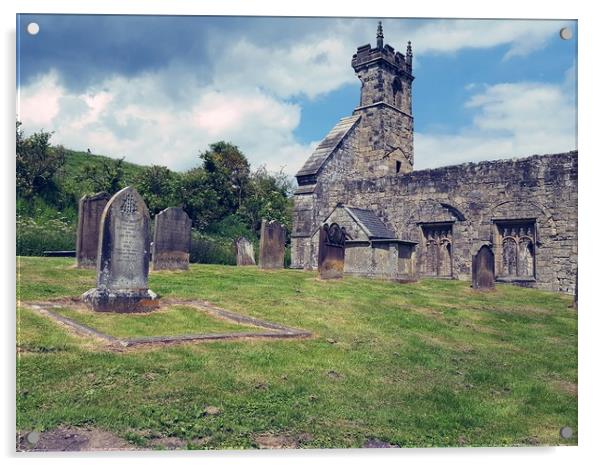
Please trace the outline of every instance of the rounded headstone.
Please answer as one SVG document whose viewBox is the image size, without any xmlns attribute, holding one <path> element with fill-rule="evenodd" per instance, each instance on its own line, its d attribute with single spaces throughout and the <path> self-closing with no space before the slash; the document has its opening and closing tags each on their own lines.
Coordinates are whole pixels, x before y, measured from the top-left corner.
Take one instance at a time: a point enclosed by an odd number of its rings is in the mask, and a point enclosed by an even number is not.
<svg viewBox="0 0 602 466">
<path fill-rule="evenodd" d="M 97 267 L 97 287 L 85 293 L 82 298 L 94 311 L 113 312 L 145 312 L 158 306 L 156 295 L 148 289 L 148 277 L 150 248 L 149 225 L 149 213 L 143 199 L 134 188 L 128 187 L 118 192 L 109 200 L 102 214 L 101 221 Z"/>
</svg>

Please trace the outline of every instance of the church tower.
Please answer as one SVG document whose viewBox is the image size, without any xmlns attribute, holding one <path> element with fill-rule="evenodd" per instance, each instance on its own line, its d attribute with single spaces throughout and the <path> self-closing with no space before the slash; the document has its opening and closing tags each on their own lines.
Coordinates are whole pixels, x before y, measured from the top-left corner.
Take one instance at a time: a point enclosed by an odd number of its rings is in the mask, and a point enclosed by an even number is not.
<svg viewBox="0 0 602 466">
<path fill-rule="evenodd" d="M 352 114 L 361 116 L 359 131 L 359 148 L 356 160 L 356 169 L 365 175 L 371 177 L 408 173 L 413 170 L 413 127 L 412 104 L 412 49 L 409 41 L 405 56 L 384 42 L 384 36 L 381 22 L 378 23 L 375 49 L 368 44 L 358 48 L 352 59 L 352 66 L 361 82 L 361 93 L 360 104 Z"/>
</svg>

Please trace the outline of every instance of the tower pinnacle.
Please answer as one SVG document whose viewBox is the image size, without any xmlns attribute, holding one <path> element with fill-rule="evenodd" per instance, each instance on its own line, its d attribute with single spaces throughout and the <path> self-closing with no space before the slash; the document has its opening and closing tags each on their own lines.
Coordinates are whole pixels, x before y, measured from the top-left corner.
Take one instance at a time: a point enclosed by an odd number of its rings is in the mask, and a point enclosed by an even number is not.
<svg viewBox="0 0 602 466">
<path fill-rule="evenodd" d="M 378 22 L 377 33 L 377 47 L 378 49 L 382 49 L 383 47 L 383 42 L 384 36 L 383 32 L 382 23 L 381 21 Z"/>
</svg>

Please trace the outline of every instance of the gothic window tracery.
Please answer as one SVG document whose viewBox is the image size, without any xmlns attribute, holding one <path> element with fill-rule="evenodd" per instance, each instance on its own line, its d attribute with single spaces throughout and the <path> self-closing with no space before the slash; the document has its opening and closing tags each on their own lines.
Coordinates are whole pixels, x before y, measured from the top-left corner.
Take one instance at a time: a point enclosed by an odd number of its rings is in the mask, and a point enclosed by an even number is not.
<svg viewBox="0 0 602 466">
<path fill-rule="evenodd" d="M 423 263 L 423 273 L 428 276 L 447 277 L 452 277 L 452 229 L 450 224 L 442 225 L 423 225 L 422 227 L 425 240 L 425 247 Z"/>
<path fill-rule="evenodd" d="M 500 276 L 508 278 L 529 278 L 535 276 L 535 227 L 534 222 L 529 221 L 504 224 L 498 224 L 498 230 L 501 246 L 501 261 Z"/>
</svg>

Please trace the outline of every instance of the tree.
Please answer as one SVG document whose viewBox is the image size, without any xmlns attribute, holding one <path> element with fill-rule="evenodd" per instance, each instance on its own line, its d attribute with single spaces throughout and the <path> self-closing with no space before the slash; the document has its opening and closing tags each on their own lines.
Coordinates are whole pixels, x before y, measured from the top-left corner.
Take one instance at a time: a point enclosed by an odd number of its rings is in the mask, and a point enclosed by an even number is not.
<svg viewBox="0 0 602 466">
<path fill-rule="evenodd" d="M 41 131 L 24 139 L 20 121 L 16 121 L 16 183 L 18 196 L 30 199 L 37 195 L 47 199 L 55 196 L 58 192 L 58 187 L 55 178 L 66 161 L 63 146 L 51 147 L 49 142 L 53 133 Z"/>
<path fill-rule="evenodd" d="M 252 173 L 249 180 L 248 193 L 244 200 L 239 213 L 248 223 L 250 228 L 255 232 L 259 232 L 262 219 L 272 220 L 276 220 L 285 225 L 290 233 L 292 224 L 292 201 L 290 197 L 292 189 L 292 182 L 290 178 L 281 171 L 275 174 L 270 174 L 265 167 L 261 167 Z"/>
<path fill-rule="evenodd" d="M 84 169 L 82 174 L 77 177 L 79 182 L 85 182 L 89 183 L 95 192 L 105 191 L 112 195 L 124 187 L 125 187 L 124 178 L 124 171 L 123 166 L 124 158 L 114 160 L 101 160 L 99 164 L 91 165 L 87 165 Z"/>
<path fill-rule="evenodd" d="M 173 172 L 164 166 L 153 165 L 143 169 L 134 180 L 135 187 L 144 199 L 149 210 L 153 215 L 168 207 L 177 205 L 181 202 L 177 195 L 179 186 L 179 177 L 177 173 Z"/>
<path fill-rule="evenodd" d="M 224 207 L 221 203 L 220 195 L 208 181 L 209 177 L 205 169 L 198 167 L 187 171 L 182 175 L 181 182 L 179 183 L 177 196 L 191 219 L 195 228 L 202 230 L 212 223 L 226 216 Z"/>
<path fill-rule="evenodd" d="M 221 201 L 230 213 L 234 213 L 241 206 L 243 197 L 249 181 L 250 167 L 249 163 L 245 156 L 236 145 L 222 141 L 210 145 L 210 149 L 199 155 L 203 163 L 203 167 L 209 176 L 208 181 L 216 192 L 221 193 Z"/>
</svg>

